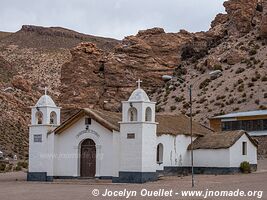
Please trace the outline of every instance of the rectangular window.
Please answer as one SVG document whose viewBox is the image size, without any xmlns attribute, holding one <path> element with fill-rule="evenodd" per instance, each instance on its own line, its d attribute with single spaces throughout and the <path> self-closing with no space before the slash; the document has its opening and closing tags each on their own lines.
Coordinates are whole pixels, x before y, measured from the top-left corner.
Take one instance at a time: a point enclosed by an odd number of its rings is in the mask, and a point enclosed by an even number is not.
<svg viewBox="0 0 267 200">
<path fill-rule="evenodd" d="M 263 130 L 267 130 L 267 119 L 264 119 L 263 122 Z"/>
<path fill-rule="evenodd" d="M 34 137 L 34 142 L 42 142 L 42 135 L 40 134 L 35 134 Z"/>
<path fill-rule="evenodd" d="M 247 142 L 242 142 L 242 155 L 247 155 Z"/>
<path fill-rule="evenodd" d="M 135 139 L 135 133 L 128 133 L 127 135 L 127 139 Z"/>
<path fill-rule="evenodd" d="M 91 118 L 85 118 L 85 125 L 91 125 Z"/>
<path fill-rule="evenodd" d="M 240 129 L 247 131 L 260 131 L 267 130 L 267 120 L 264 120 L 261 119 L 257 120 L 251 120 L 233 121 L 228 121 L 222 122 L 222 131 L 237 130 L 242 130 Z"/>
</svg>

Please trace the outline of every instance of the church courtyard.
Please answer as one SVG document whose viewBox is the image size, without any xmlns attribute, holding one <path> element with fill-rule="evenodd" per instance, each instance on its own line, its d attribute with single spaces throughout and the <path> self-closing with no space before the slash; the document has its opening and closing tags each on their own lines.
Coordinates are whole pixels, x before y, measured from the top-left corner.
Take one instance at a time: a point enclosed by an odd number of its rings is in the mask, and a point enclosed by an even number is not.
<svg viewBox="0 0 267 200">
<path fill-rule="evenodd" d="M 171 189 L 177 192 L 184 190 L 191 190 L 191 176 L 181 177 L 164 177 L 160 180 L 156 182 L 151 182 L 143 184 L 115 184 L 108 181 L 82 180 L 47 182 L 26 182 L 26 173 L 22 172 L 15 172 L 11 173 L 6 173 L 0 174 L 0 200 L 51 200 L 53 199 L 64 200 L 111 199 L 126 199 L 126 197 L 102 197 L 104 196 L 94 197 L 91 192 L 96 189 L 100 191 L 100 195 L 107 189 L 111 191 L 127 190 L 140 192 L 142 189 L 153 190 L 165 189 L 166 191 Z M 206 189 L 220 191 L 230 190 L 257 191 L 263 191 L 263 194 L 261 198 L 253 197 L 231 197 L 227 199 L 267 199 L 267 159 L 259 161 L 258 171 L 256 173 L 248 174 L 222 175 L 214 176 L 216 175 L 199 175 L 195 176 L 196 184 L 195 190 L 201 190 L 205 191 Z M 135 197 L 130 197 L 130 199 L 200 199 L 204 199 L 203 197 L 183 197 L 179 196 L 165 197 L 142 197 L 139 194 Z M 207 199 L 225 199 L 225 197 L 208 197 Z"/>
</svg>

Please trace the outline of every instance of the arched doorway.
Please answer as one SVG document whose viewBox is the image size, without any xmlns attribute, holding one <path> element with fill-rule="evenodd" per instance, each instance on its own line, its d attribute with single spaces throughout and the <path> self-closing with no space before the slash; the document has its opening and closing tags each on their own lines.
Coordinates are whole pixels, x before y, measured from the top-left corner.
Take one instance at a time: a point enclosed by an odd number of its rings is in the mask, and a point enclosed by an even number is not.
<svg viewBox="0 0 267 200">
<path fill-rule="evenodd" d="M 96 171 L 96 146 L 94 141 L 90 139 L 85 139 L 81 144 L 81 149 L 80 168 L 80 176 L 83 177 L 95 177 Z"/>
</svg>

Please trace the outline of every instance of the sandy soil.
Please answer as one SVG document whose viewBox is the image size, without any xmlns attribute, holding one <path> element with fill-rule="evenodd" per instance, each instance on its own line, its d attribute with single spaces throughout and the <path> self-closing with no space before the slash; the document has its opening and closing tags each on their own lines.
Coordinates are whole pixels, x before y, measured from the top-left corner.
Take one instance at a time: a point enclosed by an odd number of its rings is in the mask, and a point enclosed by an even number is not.
<svg viewBox="0 0 267 200">
<path fill-rule="evenodd" d="M 11 173 L 0 174 L 0 200 L 59 200 L 76 200 L 99 199 L 126 199 L 126 197 L 103 197 L 102 194 L 104 194 L 106 189 L 113 191 L 126 189 L 129 191 L 137 191 L 137 196 L 129 198 L 132 199 L 204 199 L 203 197 L 182 197 L 178 195 L 175 195 L 171 197 L 141 197 L 140 192 L 142 189 L 155 190 L 163 189 L 168 190 L 172 189 L 175 192 L 179 192 L 182 190 L 192 190 L 191 185 L 191 176 L 183 177 L 163 177 L 160 181 L 143 184 L 113 184 L 108 181 L 77 180 L 69 181 L 57 181 L 52 183 L 30 182 L 26 182 L 26 172 L 16 172 Z M 263 191 L 263 195 L 261 199 L 267 200 L 267 159 L 259 161 L 259 170 L 255 173 L 250 174 L 228 175 L 221 175 L 217 176 L 211 175 L 199 175 L 195 176 L 196 185 L 194 189 L 197 190 L 236 190 L 238 189 L 246 191 L 252 190 Z M 205 199 L 239 199 L 245 200 L 248 199 L 254 200 L 259 198 L 255 197 L 210 197 Z M 101 196 L 94 197 L 91 192 L 95 189 L 99 190 Z"/>
</svg>

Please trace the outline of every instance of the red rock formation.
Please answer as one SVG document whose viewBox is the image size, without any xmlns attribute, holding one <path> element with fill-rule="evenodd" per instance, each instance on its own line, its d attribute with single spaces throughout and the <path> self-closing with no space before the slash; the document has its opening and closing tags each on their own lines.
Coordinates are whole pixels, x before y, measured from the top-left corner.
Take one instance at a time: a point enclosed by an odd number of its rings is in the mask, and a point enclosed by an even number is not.
<svg viewBox="0 0 267 200">
<path fill-rule="evenodd" d="M 254 17 L 256 13 L 256 9 L 258 1 L 259 0 L 229 0 L 225 2 L 224 3 L 225 9 L 228 14 L 228 20 L 229 18 L 228 25 L 228 30 L 229 34 L 234 34 L 239 33 L 242 35 L 247 33 L 253 28 L 253 24 L 252 22 Z"/>
</svg>

